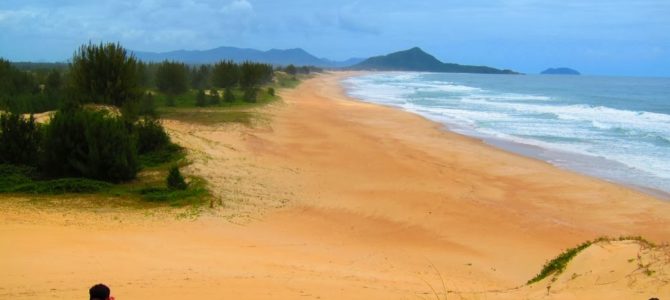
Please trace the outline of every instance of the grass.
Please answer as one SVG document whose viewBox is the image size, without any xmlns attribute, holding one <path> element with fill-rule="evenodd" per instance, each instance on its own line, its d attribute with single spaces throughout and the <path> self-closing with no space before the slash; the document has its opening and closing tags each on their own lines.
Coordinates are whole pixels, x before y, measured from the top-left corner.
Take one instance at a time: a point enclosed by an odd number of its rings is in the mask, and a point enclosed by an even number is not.
<svg viewBox="0 0 670 300">
<path fill-rule="evenodd" d="M 551 275 L 557 276 L 563 272 L 571 260 L 579 253 L 595 243 L 610 241 L 622 241 L 629 240 L 636 241 L 645 246 L 651 247 L 656 246 L 649 241 L 639 236 L 626 236 L 622 237 L 616 238 L 603 237 L 590 241 L 585 242 L 573 248 L 570 248 L 566 250 L 553 259 L 547 262 L 536 276 L 527 282 L 527 284 L 532 284 L 538 282 Z"/>
<path fill-rule="evenodd" d="M 251 125 L 253 120 L 259 117 L 257 113 L 245 111 L 222 109 L 209 109 L 205 108 L 201 109 L 187 108 L 182 108 L 176 109 L 166 108 L 160 110 L 161 118 L 186 122 L 194 123 L 202 125 L 213 125 L 223 123 L 240 123 L 249 126 Z"/>
</svg>

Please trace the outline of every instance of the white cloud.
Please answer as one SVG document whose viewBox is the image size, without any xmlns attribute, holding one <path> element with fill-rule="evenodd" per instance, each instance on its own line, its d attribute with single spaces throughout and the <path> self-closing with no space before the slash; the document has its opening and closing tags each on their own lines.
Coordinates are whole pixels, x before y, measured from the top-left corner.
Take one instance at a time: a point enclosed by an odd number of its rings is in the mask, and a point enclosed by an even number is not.
<svg viewBox="0 0 670 300">
<path fill-rule="evenodd" d="M 221 11 L 225 14 L 231 15 L 244 16 L 253 15 L 254 11 L 252 4 L 246 0 L 235 0 L 230 3 L 222 7 Z"/>
</svg>

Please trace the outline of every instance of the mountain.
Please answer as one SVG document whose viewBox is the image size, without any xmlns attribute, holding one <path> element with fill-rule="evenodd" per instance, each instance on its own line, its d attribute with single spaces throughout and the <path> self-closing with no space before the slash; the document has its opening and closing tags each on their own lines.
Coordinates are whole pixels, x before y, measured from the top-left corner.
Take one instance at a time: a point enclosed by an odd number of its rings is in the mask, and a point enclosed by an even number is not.
<svg viewBox="0 0 670 300">
<path fill-rule="evenodd" d="M 182 50 L 158 53 L 154 52 L 149 52 L 133 51 L 133 54 L 139 59 L 146 62 L 158 62 L 166 60 L 178 61 L 189 64 L 208 64 L 217 62 L 223 60 L 231 60 L 237 62 L 250 61 L 267 63 L 277 65 L 288 65 L 290 64 L 303 66 L 308 65 L 322 67 L 337 67 L 348 66 L 363 60 L 361 59 L 352 59 L 342 62 L 329 60 L 317 57 L 300 48 L 282 50 L 278 49 L 273 49 L 266 51 L 262 51 L 254 49 L 230 47 L 220 47 L 208 50 Z"/>
<path fill-rule="evenodd" d="M 547 75 L 581 75 L 581 73 L 576 70 L 569 68 L 563 67 L 559 67 L 561 68 L 551 68 L 547 69 L 540 73 L 540 74 Z"/>
<path fill-rule="evenodd" d="M 444 63 L 417 47 L 407 50 L 397 52 L 382 56 L 372 57 L 349 68 L 356 70 L 370 70 L 393 71 L 416 71 L 439 72 L 462 73 L 476 73 L 499 74 L 520 74 L 510 70 L 502 70 L 485 66 L 477 66 L 463 65 L 451 63 Z"/>
</svg>

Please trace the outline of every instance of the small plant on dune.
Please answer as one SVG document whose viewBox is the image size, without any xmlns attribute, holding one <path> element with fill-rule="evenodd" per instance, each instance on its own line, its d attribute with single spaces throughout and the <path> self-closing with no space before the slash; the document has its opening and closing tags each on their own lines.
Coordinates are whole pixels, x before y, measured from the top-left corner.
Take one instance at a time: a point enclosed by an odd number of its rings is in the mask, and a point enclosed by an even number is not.
<svg viewBox="0 0 670 300">
<path fill-rule="evenodd" d="M 178 166 L 174 166 L 170 168 L 169 173 L 166 180 L 167 181 L 167 185 L 169 189 L 178 190 L 184 190 L 188 187 L 184 179 L 179 170 Z"/>
<path fill-rule="evenodd" d="M 564 271 L 568 264 L 576 255 L 590 246 L 599 242 L 622 241 L 634 241 L 643 247 L 654 247 L 655 245 L 642 237 L 636 236 L 623 236 L 618 238 L 600 237 L 594 240 L 585 242 L 576 247 L 567 249 L 555 258 L 547 262 L 536 276 L 527 282 L 527 284 L 532 284 L 538 282 L 551 275 L 559 275 Z"/>
<path fill-rule="evenodd" d="M 539 274 L 532 279 L 527 282 L 527 284 L 531 284 L 539 281 L 545 278 L 550 275 L 555 274 L 559 274 L 563 272 L 570 260 L 575 257 L 578 253 L 592 245 L 593 243 L 592 241 L 588 241 L 581 244 L 576 247 L 572 248 L 566 250 L 555 258 L 547 262 L 543 267 Z"/>
</svg>

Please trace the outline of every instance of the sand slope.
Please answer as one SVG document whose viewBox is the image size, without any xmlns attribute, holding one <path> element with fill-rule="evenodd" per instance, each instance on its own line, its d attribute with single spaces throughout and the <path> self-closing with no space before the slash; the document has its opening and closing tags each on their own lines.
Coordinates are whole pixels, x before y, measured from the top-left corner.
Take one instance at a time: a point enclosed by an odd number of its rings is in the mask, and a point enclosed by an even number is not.
<svg viewBox="0 0 670 300">
<path fill-rule="evenodd" d="M 171 121 L 165 123 L 174 139 L 188 148 L 193 163 L 186 171 L 206 178 L 222 204 L 192 220 L 167 212 L 153 213 L 111 206 L 81 206 L 47 207 L 29 199 L 2 199 L 0 205 L 0 299 L 71 299 L 85 295 L 88 286 L 97 282 L 109 283 L 118 299 L 139 299 L 157 296 L 164 299 L 208 298 L 225 299 L 432 299 L 447 289 L 449 298 L 496 299 L 584 299 L 596 295 L 634 295 L 640 291 L 650 292 L 639 297 L 669 297 L 664 271 L 627 280 L 628 261 L 639 250 L 625 242 L 587 249 L 552 286 L 549 294 L 542 284 L 518 288 L 539 271 L 544 262 L 568 247 L 599 236 L 642 235 L 658 244 L 670 241 L 670 205 L 646 195 L 602 181 L 557 169 L 545 163 L 500 151 L 472 139 L 443 131 L 439 126 L 409 113 L 353 101 L 344 97 L 337 81 L 348 74 L 338 73 L 311 78 L 293 90 L 280 91 L 284 101 L 261 109 L 266 119 L 252 128 L 236 125 L 207 126 Z M 614 265 L 613 282 L 603 286 L 599 278 L 610 271 L 600 267 Z M 659 259 L 657 264 L 665 266 L 668 262 Z"/>
</svg>

